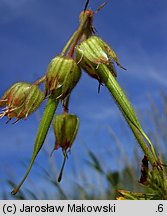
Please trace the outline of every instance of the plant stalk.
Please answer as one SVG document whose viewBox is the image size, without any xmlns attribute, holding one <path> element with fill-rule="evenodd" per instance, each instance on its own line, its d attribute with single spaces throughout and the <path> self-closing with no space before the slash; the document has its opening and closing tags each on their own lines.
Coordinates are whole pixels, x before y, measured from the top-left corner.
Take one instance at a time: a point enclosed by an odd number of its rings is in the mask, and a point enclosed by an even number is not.
<svg viewBox="0 0 167 216">
<path fill-rule="evenodd" d="M 101 80 L 106 86 L 112 95 L 120 109 L 120 110 L 125 118 L 126 121 L 131 129 L 139 144 L 144 153 L 148 158 L 153 168 L 156 165 L 158 160 L 153 146 L 151 142 L 147 136 L 144 132 L 138 120 L 137 119 L 136 115 L 127 97 L 120 86 L 115 78 L 107 67 L 106 65 L 102 64 L 98 66 L 97 70 Z M 145 138 L 147 140 L 148 144 L 145 142 Z M 149 143 L 149 148 L 148 146 Z"/>
<path fill-rule="evenodd" d="M 27 177 L 29 173 L 40 150 L 44 142 L 50 126 L 55 112 L 59 101 L 54 99 L 56 98 L 55 97 L 53 98 L 49 98 L 43 114 L 43 116 L 40 123 L 36 137 L 35 143 L 34 144 L 34 148 L 31 160 L 28 168 L 23 178 L 19 184 L 11 193 L 14 195 L 17 193 Z"/>
</svg>

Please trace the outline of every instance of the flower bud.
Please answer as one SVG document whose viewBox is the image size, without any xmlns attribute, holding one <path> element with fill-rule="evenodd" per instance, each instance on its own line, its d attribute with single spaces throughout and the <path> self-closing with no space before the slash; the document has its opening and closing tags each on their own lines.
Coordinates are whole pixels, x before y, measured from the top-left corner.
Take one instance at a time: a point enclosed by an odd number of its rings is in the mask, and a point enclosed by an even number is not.
<svg viewBox="0 0 167 216">
<path fill-rule="evenodd" d="M 70 149 L 73 143 L 77 133 L 79 125 L 79 118 L 75 115 L 74 114 L 62 113 L 64 114 L 56 115 L 53 121 L 53 126 L 54 132 L 56 139 L 56 141 L 55 146 L 53 151 L 59 148 L 60 146 L 62 149 L 63 153 L 65 153 L 67 149 Z"/>
<path fill-rule="evenodd" d="M 16 83 L 7 90 L 2 97 L 0 101 L 0 107 L 2 107 L 7 106 L 2 110 L 4 111 L 0 114 L 0 118 L 4 117 L 2 116 L 7 116 L 9 120 L 10 120 L 15 117 L 18 119 L 16 121 L 20 120 L 22 118 L 26 118 L 39 107 L 42 102 L 44 98 L 44 96 L 40 89 L 36 85 L 27 83 L 25 82 L 18 82 L 20 83 Z"/>
<path fill-rule="evenodd" d="M 60 95 L 56 98 L 59 98 L 64 99 L 67 95 L 71 93 L 72 90 L 78 82 L 80 78 L 81 74 L 81 71 L 79 67 L 73 58 L 58 56 L 54 58 L 49 65 L 48 70 L 46 76 L 45 91 L 45 95 L 53 95 L 57 92 L 55 91 L 61 88 Z"/>
<path fill-rule="evenodd" d="M 113 63 L 113 61 L 122 68 L 123 68 L 119 62 L 118 58 L 117 58 L 116 54 L 112 48 L 100 38 L 96 36 L 91 36 L 86 40 L 82 42 L 77 46 L 76 47 L 76 58 L 78 62 L 79 65 L 92 77 L 100 81 L 100 79 L 97 72 L 97 69 L 100 64 L 104 64 L 108 67 L 110 71 L 113 75 L 115 77 L 117 76 Z"/>
</svg>

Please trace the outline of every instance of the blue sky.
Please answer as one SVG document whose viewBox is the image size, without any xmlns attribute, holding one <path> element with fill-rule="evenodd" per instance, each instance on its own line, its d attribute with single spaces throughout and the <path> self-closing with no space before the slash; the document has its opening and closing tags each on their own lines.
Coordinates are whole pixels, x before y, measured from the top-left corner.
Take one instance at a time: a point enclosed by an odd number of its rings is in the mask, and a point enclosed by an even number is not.
<svg viewBox="0 0 167 216">
<path fill-rule="evenodd" d="M 158 105 L 161 101 L 160 96 L 160 90 L 166 93 L 167 85 L 166 73 L 167 63 L 167 10 L 166 12 L 167 4 L 166 0 L 159 1 L 157 0 L 125 0 L 123 1 L 113 0 L 94 17 L 94 25 L 97 30 L 97 34 L 112 46 L 116 52 L 122 65 L 127 68 L 127 71 L 123 71 L 117 68 L 118 80 L 130 99 L 135 109 L 144 112 L 149 108 L 148 96 L 152 96 Z M 83 8 L 85 1 L 81 0 L 52 0 L 48 1 L 44 0 L 0 0 L 0 72 L 1 76 L 0 87 L 0 94 L 2 95 L 4 91 L 14 83 L 20 81 L 32 82 L 44 74 L 51 59 L 55 56 L 60 53 L 67 40 L 77 27 L 79 14 Z M 99 96 L 97 92 L 97 82 L 83 73 L 82 77 L 72 95 L 70 106 L 70 111 L 77 114 L 80 118 L 80 129 L 67 165 L 65 171 L 69 178 L 70 171 L 76 163 L 83 167 L 83 162 L 86 158 L 86 151 L 85 147 L 94 151 L 106 168 L 118 169 L 122 166 L 117 154 L 112 139 L 107 130 L 112 128 L 113 132 L 118 135 L 121 142 L 126 144 L 124 151 L 131 157 L 135 143 L 130 131 L 120 114 L 118 109 L 106 89 L 102 87 Z M 21 121 L 15 125 L 5 124 L 6 119 L 2 119 L 0 123 L 1 148 L 0 155 L 0 173 L 1 183 L 9 175 L 18 182 L 22 177 L 26 168 L 20 168 L 20 160 L 26 160 L 30 158 L 33 147 L 35 136 L 44 106 L 39 110 L 36 114 L 31 115 L 27 121 Z M 47 160 L 44 153 L 40 153 L 36 161 L 47 169 Z M 49 133 L 46 141 L 44 147 L 51 149 L 54 143 L 53 133 Z M 91 0 L 89 6 L 92 10 L 96 10 L 99 5 L 104 2 L 100 0 L 96 1 Z M 60 151 L 55 154 L 54 162 L 60 167 L 61 162 Z M 111 163 L 104 156 L 111 151 L 112 158 Z M 32 181 L 35 173 L 33 169 L 30 177 Z M 65 180 L 61 184 L 67 184 Z M 125 132 L 129 133 L 128 138 Z M 145 130 L 148 130 L 147 125 Z"/>
</svg>

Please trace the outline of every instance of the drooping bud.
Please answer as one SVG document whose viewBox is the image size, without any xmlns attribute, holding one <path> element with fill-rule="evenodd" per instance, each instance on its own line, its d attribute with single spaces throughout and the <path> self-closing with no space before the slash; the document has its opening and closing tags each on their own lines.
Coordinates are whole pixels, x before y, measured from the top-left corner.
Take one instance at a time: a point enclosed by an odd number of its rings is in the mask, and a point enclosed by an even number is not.
<svg viewBox="0 0 167 216">
<path fill-rule="evenodd" d="M 77 46 L 76 47 L 76 58 L 78 62 L 79 65 L 92 77 L 100 81 L 100 79 L 97 72 L 97 69 L 100 64 L 104 64 L 108 67 L 110 71 L 113 75 L 115 77 L 117 76 L 113 63 L 114 62 L 119 66 L 124 69 L 119 62 L 119 61 L 116 54 L 112 48 L 105 42 L 100 38 L 96 36 L 91 36 L 86 40 L 82 42 Z"/>
<path fill-rule="evenodd" d="M 63 152 L 64 158 L 63 164 L 58 178 L 58 182 L 60 182 L 61 181 L 64 168 L 67 157 L 67 150 L 70 150 L 73 143 L 75 139 L 76 135 L 78 131 L 79 123 L 79 119 L 76 115 L 72 114 L 64 113 L 63 114 L 55 116 L 53 123 L 54 135 L 55 133 L 56 141 L 55 146 L 51 154 L 52 154 L 54 150 L 56 150 L 60 147 L 61 147 Z"/>
<path fill-rule="evenodd" d="M 7 116 L 9 120 L 10 120 L 15 117 L 16 117 L 16 121 L 20 120 L 22 118 L 26 118 L 39 107 L 42 102 L 44 98 L 44 96 L 40 89 L 35 84 L 31 84 L 24 82 L 20 82 L 16 83 L 7 90 L 2 97 L 0 101 L 0 106 L 1 108 L 5 106 L 6 106 L 2 111 L 2 113 L 0 113 L 0 118 L 4 117 L 2 116 Z"/>
<path fill-rule="evenodd" d="M 68 149 L 70 149 L 73 143 L 77 133 L 79 125 L 79 118 L 75 115 L 74 114 L 62 113 L 64 114 L 56 115 L 53 121 L 53 125 L 54 133 L 56 138 L 56 142 L 55 145 L 54 150 L 59 149 L 57 148 L 61 147 L 63 152 L 64 152 Z"/>
<path fill-rule="evenodd" d="M 51 95 L 53 96 L 56 92 L 56 90 L 61 89 L 60 93 L 61 94 L 57 97 L 63 99 L 68 95 L 69 95 L 74 87 L 75 87 L 79 80 L 81 75 L 81 71 L 79 66 L 77 64 L 73 58 L 66 57 L 62 56 L 58 56 L 54 58 L 49 65 L 48 70 L 46 75 L 45 90 L 45 95 Z"/>
</svg>

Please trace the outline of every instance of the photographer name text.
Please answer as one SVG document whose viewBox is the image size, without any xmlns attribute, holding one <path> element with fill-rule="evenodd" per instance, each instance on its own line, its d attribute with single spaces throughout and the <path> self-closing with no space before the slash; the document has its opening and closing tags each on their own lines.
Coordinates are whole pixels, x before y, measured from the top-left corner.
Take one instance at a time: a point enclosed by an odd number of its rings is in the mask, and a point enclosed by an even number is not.
<svg viewBox="0 0 167 216">
<path fill-rule="evenodd" d="M 16 210 L 22 213 L 31 212 L 31 213 L 44 212 L 63 213 L 65 210 L 65 212 L 76 213 L 78 212 L 79 213 L 93 212 L 104 213 L 115 213 L 116 209 L 116 208 L 115 204 L 99 205 L 87 205 L 83 204 L 79 205 L 74 204 L 60 205 L 48 205 L 50 204 L 42 205 L 28 205 L 22 204 L 21 208 L 20 208 Z"/>
</svg>

